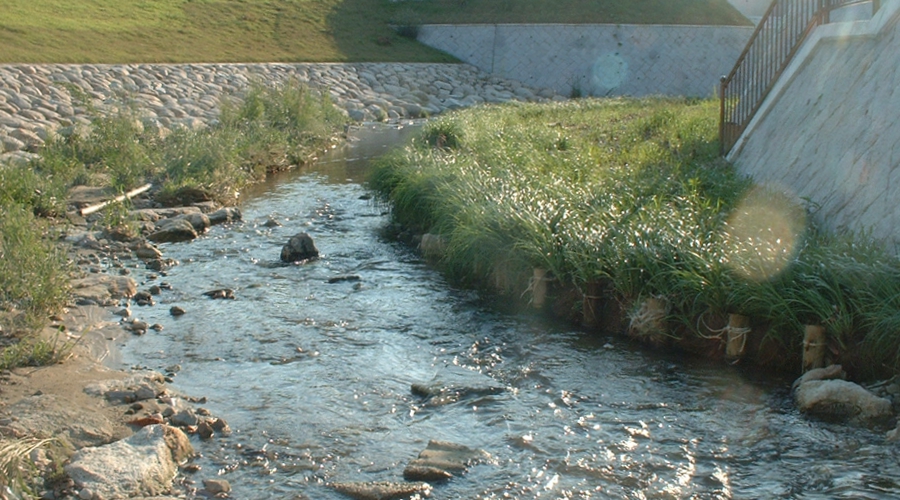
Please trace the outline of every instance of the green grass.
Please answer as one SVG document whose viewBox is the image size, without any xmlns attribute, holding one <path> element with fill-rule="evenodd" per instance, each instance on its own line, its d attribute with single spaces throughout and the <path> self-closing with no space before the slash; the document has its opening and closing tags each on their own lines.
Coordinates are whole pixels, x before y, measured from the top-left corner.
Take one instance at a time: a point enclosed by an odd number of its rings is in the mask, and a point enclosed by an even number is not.
<svg viewBox="0 0 900 500">
<path fill-rule="evenodd" d="M 426 1 L 350 0 L 88 0 L 5 0 L 0 18 L 0 63 L 173 63 L 198 62 L 363 62 L 367 61 L 452 62 L 454 58 L 402 36 L 391 26 L 430 23 L 487 23 L 508 22 L 692 24 L 747 24 L 746 20 L 724 0 L 629 0 L 615 1 L 562 0 L 551 2 L 528 0 L 430 0 Z"/>
<path fill-rule="evenodd" d="M 547 268 L 558 281 L 583 291 L 599 288 L 612 289 L 609 299 L 624 311 L 636 311 L 650 297 L 667 303 L 668 335 L 681 340 L 710 334 L 698 328 L 702 321 L 732 313 L 750 316 L 767 345 L 785 354 L 782 361 L 797 361 L 805 324 L 824 325 L 835 350 L 862 373 L 893 372 L 900 368 L 900 262 L 861 235 L 838 236 L 821 231 L 807 222 L 805 210 L 780 192 L 753 184 L 717 156 L 716 102 L 672 99 L 588 99 L 552 104 L 516 104 L 471 109 L 435 119 L 409 146 L 382 159 L 374 169 L 369 185 L 392 205 L 392 218 L 416 232 L 442 235 L 447 251 L 438 264 L 455 281 L 518 297 L 528 288 L 533 267 Z"/>
<path fill-rule="evenodd" d="M 0 301 L 8 318 L 3 331 L 14 330 L 19 327 L 32 328 L 40 326 L 47 315 L 61 308 L 65 302 L 68 278 L 65 256 L 51 238 L 47 237 L 49 226 L 46 221 L 36 218 L 29 207 L 14 203 L 2 203 L 0 207 Z M 9 169 L 0 169 L 0 173 L 7 173 Z M 7 187 L 6 179 L 2 179 L 3 187 Z"/>
<path fill-rule="evenodd" d="M 567 0 L 542 1 L 528 0 L 400 0 L 391 4 L 392 21 L 397 24 L 472 24 L 537 23 L 583 24 L 592 23 L 621 24 L 742 25 L 750 25 L 749 21 L 745 18 L 726 1 L 710 0 L 637 0 L 623 1 Z"/>
<path fill-rule="evenodd" d="M 37 367 L 60 363 L 69 357 L 75 344 L 71 342 L 59 340 L 59 334 L 50 339 L 46 339 L 35 334 L 27 336 L 20 341 L 0 350 L 0 370 L 10 370 L 14 368 L 28 366 Z"/>
</svg>

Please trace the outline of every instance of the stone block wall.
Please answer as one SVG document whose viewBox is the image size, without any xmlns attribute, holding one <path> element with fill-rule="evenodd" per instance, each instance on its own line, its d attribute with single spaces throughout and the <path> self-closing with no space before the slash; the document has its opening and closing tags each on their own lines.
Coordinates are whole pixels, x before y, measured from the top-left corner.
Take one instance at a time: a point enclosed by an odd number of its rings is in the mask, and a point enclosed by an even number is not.
<svg viewBox="0 0 900 500">
<path fill-rule="evenodd" d="M 816 220 L 830 228 L 869 232 L 896 253 L 900 250 L 900 92 L 900 0 L 884 0 L 880 11 L 869 21 L 835 23 L 819 27 L 802 48 L 729 155 L 738 168 L 758 181 L 776 185 L 802 199 L 811 200 Z"/>
<path fill-rule="evenodd" d="M 552 89 L 561 95 L 622 96 L 670 95 L 708 97 L 715 95 L 720 76 L 729 72 L 752 34 L 753 27 L 714 26 L 626 25 L 425 25 L 420 28 L 418 41 L 446 52 L 491 74 L 519 81 L 528 86 Z"/>
</svg>

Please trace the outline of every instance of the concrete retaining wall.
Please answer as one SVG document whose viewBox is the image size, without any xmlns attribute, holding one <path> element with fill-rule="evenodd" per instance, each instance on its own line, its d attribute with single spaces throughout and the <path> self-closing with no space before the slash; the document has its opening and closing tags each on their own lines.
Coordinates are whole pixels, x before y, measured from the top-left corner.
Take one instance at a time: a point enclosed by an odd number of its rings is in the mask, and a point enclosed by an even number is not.
<svg viewBox="0 0 900 500">
<path fill-rule="evenodd" d="M 621 96 L 674 95 L 707 97 L 715 95 L 719 77 L 729 72 L 752 33 L 753 27 L 707 26 L 614 25 L 425 25 L 420 28 L 418 38 L 420 42 L 444 51 L 491 74 L 519 81 L 532 87 L 549 88 L 563 95 Z"/>
<path fill-rule="evenodd" d="M 741 171 L 750 175 L 757 181 L 777 184 L 803 198 L 809 199 L 818 209 L 814 217 L 830 229 L 868 230 L 895 252 L 900 251 L 900 155 L 900 0 L 884 0 L 881 9 L 871 20 L 830 24 L 818 28 L 804 45 L 729 155 Z"/>
</svg>

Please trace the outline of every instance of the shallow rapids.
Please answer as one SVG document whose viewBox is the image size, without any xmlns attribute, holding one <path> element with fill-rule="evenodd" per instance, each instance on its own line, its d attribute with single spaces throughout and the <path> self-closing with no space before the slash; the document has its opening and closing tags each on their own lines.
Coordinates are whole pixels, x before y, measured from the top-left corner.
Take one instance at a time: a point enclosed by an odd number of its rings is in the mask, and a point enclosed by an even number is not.
<svg viewBox="0 0 900 500">
<path fill-rule="evenodd" d="M 204 406 L 228 421 L 235 433 L 206 442 L 194 441 L 202 468 L 192 479 L 224 478 L 233 485 L 232 499 L 288 498 L 346 499 L 325 485 L 335 481 L 400 481 L 403 469 L 434 438 L 485 450 L 492 459 L 434 488 L 432 499 L 523 498 L 882 498 L 900 495 L 900 448 L 884 442 L 884 431 L 811 421 L 798 414 L 788 399 L 789 381 L 756 376 L 732 367 L 640 349 L 613 335 L 597 335 L 527 316 L 510 316 L 489 307 L 475 293 L 450 286 L 411 250 L 378 237 L 388 219 L 386 208 L 372 201 L 363 184 L 367 158 L 402 139 L 404 129 L 373 129 L 359 132 L 360 139 L 315 167 L 260 186 L 243 205 L 244 222 L 216 227 L 196 241 L 161 246 L 165 256 L 181 262 L 161 277 L 143 280 L 142 289 L 164 280 L 174 288 L 159 295 L 155 306 L 133 308 L 137 318 L 166 328 L 128 341 L 122 350 L 125 364 L 163 371 L 180 364 L 173 386 L 182 393 L 209 398 Z M 303 266 L 280 266 L 280 248 L 294 233 L 309 232 L 323 256 Z M 428 399 L 411 391 L 414 384 L 448 389 L 441 398 Z M 236 300 L 211 300 L 202 293 L 217 288 L 234 288 Z M 173 318 L 168 310 L 177 304 L 188 312 Z M 350 274 L 360 278 L 329 283 L 329 279 Z M 139 282 L 151 272 L 143 270 L 134 276 Z M 270 217 L 282 226 L 267 227 Z"/>
</svg>

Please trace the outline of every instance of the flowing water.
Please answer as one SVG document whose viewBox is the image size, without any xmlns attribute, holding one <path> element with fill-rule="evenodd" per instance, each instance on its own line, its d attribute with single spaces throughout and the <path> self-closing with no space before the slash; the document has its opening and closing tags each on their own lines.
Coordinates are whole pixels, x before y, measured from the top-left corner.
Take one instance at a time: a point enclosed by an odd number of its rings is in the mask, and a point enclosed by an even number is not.
<svg viewBox="0 0 900 500">
<path fill-rule="evenodd" d="M 388 221 L 384 207 L 372 201 L 363 185 L 367 157 L 400 140 L 404 129 L 364 130 L 355 146 L 341 150 L 316 167 L 261 186 L 243 205 L 244 221 L 216 228 L 191 243 L 164 245 L 164 254 L 181 262 L 164 276 L 143 282 L 145 287 L 162 279 L 174 287 L 159 296 L 157 306 L 136 308 L 136 316 L 166 329 L 128 342 L 123 353 L 126 363 L 160 370 L 180 364 L 173 386 L 182 393 L 209 398 L 204 406 L 228 421 L 235 433 L 196 445 L 201 454 L 196 481 L 219 476 L 232 482 L 234 499 L 286 498 L 345 499 L 325 485 L 335 481 L 399 481 L 406 464 L 433 438 L 487 450 L 491 459 L 434 488 L 431 498 L 883 498 L 900 496 L 898 447 L 884 442 L 884 431 L 811 421 L 798 414 L 790 402 L 787 381 L 751 375 L 736 368 L 642 350 L 615 336 L 589 333 L 529 316 L 506 314 L 490 307 L 473 292 L 452 287 L 408 248 L 379 238 L 379 231 Z M 306 265 L 279 266 L 280 247 L 293 235 L 305 231 L 314 238 L 322 258 Z M 439 400 L 428 400 L 411 392 L 412 384 L 454 388 Z M 234 288 L 236 300 L 211 300 L 201 293 L 216 288 Z M 176 319 L 167 313 L 170 305 L 182 306 L 188 313 Z M 360 280 L 328 282 L 340 275 L 357 275 Z M 265 226 L 270 217 L 283 226 Z"/>
</svg>

